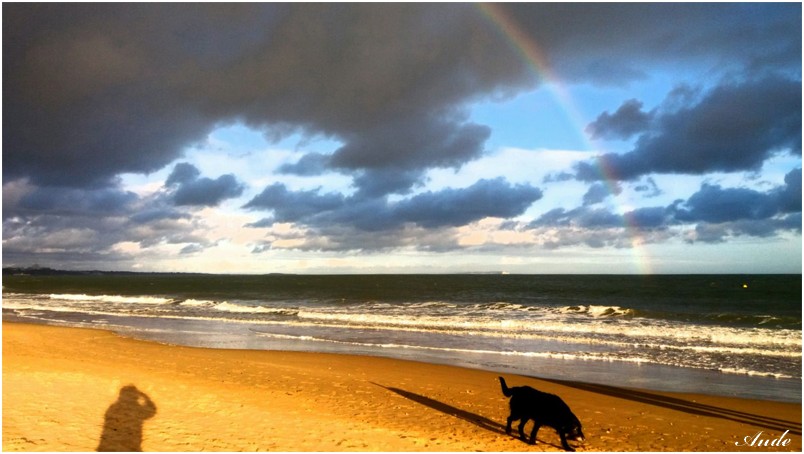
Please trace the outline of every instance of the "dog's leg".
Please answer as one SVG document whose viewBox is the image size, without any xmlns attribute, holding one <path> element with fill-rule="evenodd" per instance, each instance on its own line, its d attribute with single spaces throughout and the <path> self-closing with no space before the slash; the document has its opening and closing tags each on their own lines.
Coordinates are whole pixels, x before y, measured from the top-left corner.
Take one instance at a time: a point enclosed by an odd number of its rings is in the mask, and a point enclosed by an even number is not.
<svg viewBox="0 0 804 454">
<path fill-rule="evenodd" d="M 512 415 L 507 418 L 506 430 L 506 434 L 508 434 L 510 435 L 512 427 L 511 427 L 514 420 L 513 415 Z"/>
<path fill-rule="evenodd" d="M 529 418 L 523 417 L 518 427 L 518 432 L 519 430 L 520 437 L 523 441 L 526 440 L 526 436 L 524 432 L 524 428 Z"/>
<path fill-rule="evenodd" d="M 534 424 L 533 428 L 531 432 L 529 443 L 531 444 L 535 444 L 537 433 L 541 425 L 539 422 L 534 420 Z"/>
<path fill-rule="evenodd" d="M 558 431 L 561 441 L 562 446 L 565 450 L 573 452 L 575 451 L 568 443 L 566 437 L 566 436 L 562 431 Z"/>
</svg>

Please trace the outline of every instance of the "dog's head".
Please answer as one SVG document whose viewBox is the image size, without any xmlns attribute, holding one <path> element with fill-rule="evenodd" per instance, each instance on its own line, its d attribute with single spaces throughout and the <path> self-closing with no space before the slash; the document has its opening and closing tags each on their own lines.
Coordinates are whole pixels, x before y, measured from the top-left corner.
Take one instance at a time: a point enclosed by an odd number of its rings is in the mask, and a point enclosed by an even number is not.
<svg viewBox="0 0 804 454">
<path fill-rule="evenodd" d="M 577 441 L 575 442 L 584 443 L 585 439 L 582 429 L 581 423 L 576 419 L 572 424 L 564 428 L 565 435 L 568 440 Z"/>
</svg>

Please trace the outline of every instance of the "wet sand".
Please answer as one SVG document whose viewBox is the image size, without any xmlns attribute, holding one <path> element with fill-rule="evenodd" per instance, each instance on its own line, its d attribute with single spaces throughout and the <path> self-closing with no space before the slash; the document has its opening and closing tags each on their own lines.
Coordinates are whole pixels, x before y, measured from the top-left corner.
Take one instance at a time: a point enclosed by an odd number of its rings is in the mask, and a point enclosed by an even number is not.
<svg viewBox="0 0 804 454">
<path fill-rule="evenodd" d="M 106 331 L 3 322 L 3 451 L 90 451 L 95 450 L 206 451 L 563 451 L 554 429 L 541 428 L 535 447 L 505 434 L 507 399 L 501 394 L 497 373 L 449 366 L 353 355 L 192 348 L 128 339 Z M 582 422 L 587 440 L 577 451 L 801 451 L 801 404 L 650 391 L 592 384 L 547 380 L 506 374 L 508 386 L 529 385 L 561 396 Z M 745 446 L 749 441 L 769 442 L 783 435 L 784 446 Z"/>
</svg>

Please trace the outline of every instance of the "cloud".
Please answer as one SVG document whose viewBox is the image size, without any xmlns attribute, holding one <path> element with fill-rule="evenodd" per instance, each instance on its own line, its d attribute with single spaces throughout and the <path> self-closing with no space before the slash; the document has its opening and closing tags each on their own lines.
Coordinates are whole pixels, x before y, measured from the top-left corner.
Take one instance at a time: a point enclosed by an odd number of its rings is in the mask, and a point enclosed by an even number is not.
<svg viewBox="0 0 804 454">
<path fill-rule="evenodd" d="M 302 176 L 315 176 L 323 174 L 328 170 L 331 159 L 331 156 L 319 153 L 308 153 L 303 156 L 294 164 L 283 164 L 278 170 L 279 173 L 286 174 L 292 174 Z"/>
<path fill-rule="evenodd" d="M 545 246 L 553 248 L 583 244 L 593 247 L 613 246 L 618 247 L 628 247 L 631 236 L 636 235 L 646 242 L 654 241 L 659 242 L 675 236 L 690 242 L 697 241 L 715 243 L 726 241 L 727 237 L 745 235 L 759 237 L 768 237 L 784 232 L 801 232 L 801 168 L 793 170 L 786 175 L 784 185 L 762 192 L 746 188 L 724 188 L 718 185 L 704 184 L 686 200 L 679 200 L 667 206 L 647 207 L 639 208 L 619 214 L 605 208 L 586 205 L 570 210 L 559 208 L 550 210 L 526 225 L 525 229 L 545 232 L 549 231 L 553 238 Z M 692 235 L 684 233 L 692 227 Z"/>
<path fill-rule="evenodd" d="M 609 207 L 593 206 L 612 194 L 601 182 L 593 185 L 587 193 L 584 205 L 573 209 L 558 208 L 550 209 L 532 221 L 512 220 L 541 198 L 541 190 L 525 185 L 512 185 L 503 179 L 483 180 L 467 188 L 425 192 L 393 203 L 384 198 L 356 200 L 336 193 L 323 194 L 318 191 L 290 191 L 281 184 L 272 185 L 249 203 L 251 209 L 276 210 L 274 217 L 261 220 L 248 226 L 270 229 L 278 222 L 290 222 L 305 230 L 294 235 L 275 237 L 273 241 L 255 247 L 255 252 L 284 248 L 304 250 L 333 251 L 355 250 L 374 251 L 411 247 L 421 250 L 463 250 L 457 228 L 477 229 L 477 222 L 487 218 L 500 218 L 499 232 L 516 232 L 528 239 L 516 247 L 542 247 L 550 249 L 580 245 L 596 248 L 607 247 L 626 248 L 633 247 L 634 238 L 643 243 L 660 243 L 676 238 L 689 242 L 723 242 L 730 237 L 744 235 L 762 237 L 777 235 L 781 232 L 800 232 L 801 192 L 801 169 L 794 169 L 786 175 L 784 185 L 763 192 L 745 188 L 725 188 L 718 185 L 704 184 L 688 198 L 665 206 L 642 207 L 619 213 Z M 511 248 L 510 244 L 496 243 L 490 235 L 483 248 L 490 250 Z"/>
<path fill-rule="evenodd" d="M 568 211 L 562 208 L 552 209 L 531 223 L 529 227 L 578 227 L 586 229 L 606 228 L 615 227 L 624 227 L 623 217 L 611 212 L 605 208 L 591 208 L 585 206 Z"/>
<path fill-rule="evenodd" d="M 180 157 L 187 145 L 201 141 L 216 124 L 240 122 L 269 134 L 296 131 L 336 138 L 344 144 L 327 162 L 329 167 L 363 175 L 358 185 L 368 191 L 406 193 L 424 168 L 459 166 L 482 152 L 489 129 L 464 119 L 467 103 L 531 89 L 539 82 L 532 70 L 483 12 L 472 4 L 271 4 L 224 5 L 166 4 L 52 5 L 12 4 L 5 7 L 4 52 L 4 180 L 26 177 L 39 186 L 108 187 L 118 173 L 152 173 Z M 726 65 L 736 71 L 749 67 L 800 70 L 800 42 L 788 38 L 800 34 L 800 9 L 792 5 L 602 5 L 521 4 L 496 6 L 541 48 L 560 78 L 572 81 L 604 81 L 625 76 L 644 77 L 644 64 Z M 375 172 L 395 166 L 409 172 L 406 181 L 386 187 L 372 183 Z M 312 161 L 324 164 L 318 155 L 301 162 L 310 173 Z"/>
<path fill-rule="evenodd" d="M 801 168 L 788 172 L 785 178 L 785 185 L 767 192 L 761 192 L 746 188 L 723 188 L 718 185 L 705 184 L 684 203 L 677 203 L 672 206 L 676 220 L 682 222 L 694 222 L 701 221 L 709 223 L 720 223 L 736 221 L 764 220 L 781 214 L 801 212 Z"/>
<path fill-rule="evenodd" d="M 175 165 L 173 170 L 166 180 L 164 185 L 168 186 L 179 185 L 192 182 L 198 179 L 201 174 L 197 168 L 191 164 L 187 163 L 179 163 Z"/>
<path fill-rule="evenodd" d="M 510 17 L 538 43 L 551 67 L 562 80 L 589 82 L 605 85 L 624 85 L 647 76 L 646 68 L 663 67 L 670 70 L 681 65 L 694 65 L 704 71 L 743 71 L 750 67 L 752 74 L 780 70 L 800 72 L 801 40 L 788 40 L 783 36 L 801 36 L 801 10 L 780 5 L 759 7 L 755 4 L 734 5 L 661 3 L 620 4 L 556 3 L 535 6 L 527 3 L 505 5 Z"/>
<path fill-rule="evenodd" d="M 461 226 L 488 217 L 510 218 L 520 215 L 534 202 L 542 197 L 542 191 L 527 184 L 521 185 L 511 185 L 501 178 L 490 180 L 481 180 L 466 189 L 449 189 L 421 194 L 399 203 L 394 210 L 396 216 L 402 220 L 426 227 Z"/>
<path fill-rule="evenodd" d="M 200 171 L 189 163 L 178 163 L 167 179 L 165 185 L 170 188 L 172 201 L 177 206 L 216 206 L 226 199 L 238 197 L 244 192 L 244 186 L 231 174 L 223 175 L 215 179 L 205 178 L 200 177 Z"/>
<path fill-rule="evenodd" d="M 7 121 L 4 130 L 4 174 L 8 179 L 28 176 L 35 185 L 92 186 L 110 185 L 114 176 L 123 172 L 153 172 L 179 157 L 186 146 L 202 140 L 215 125 L 237 121 L 268 132 L 297 131 L 334 137 L 345 144 L 332 158 L 334 168 L 368 170 L 400 165 L 409 169 L 458 165 L 478 155 L 489 129 L 464 121 L 462 111 L 467 100 L 534 86 L 535 79 L 521 59 L 470 5 L 392 5 L 256 4 L 235 6 L 127 4 L 92 8 L 81 5 L 16 5 L 6 9 L 7 34 L 3 47 L 7 89 L 4 105 Z"/>
<path fill-rule="evenodd" d="M 319 190 L 290 191 L 282 184 L 277 183 L 268 187 L 243 207 L 254 210 L 269 210 L 273 212 L 272 222 L 296 222 L 312 228 L 330 228 L 334 226 L 345 226 L 363 231 L 394 230 L 410 223 L 425 228 L 457 227 L 488 217 L 510 218 L 520 215 L 534 202 L 542 197 L 542 191 L 529 185 L 512 185 L 501 178 L 490 180 L 481 180 L 466 188 L 425 192 L 396 202 L 390 202 L 384 198 L 362 198 L 358 196 L 346 197 L 338 193 L 321 194 Z M 268 219 L 249 225 L 255 227 L 263 227 L 268 225 Z"/>
<path fill-rule="evenodd" d="M 605 112 L 599 115 L 598 118 L 587 126 L 586 131 L 594 139 L 603 138 L 628 139 L 634 135 L 647 129 L 651 119 L 652 115 L 642 111 L 643 102 L 635 99 L 632 99 L 625 102 L 612 114 Z"/>
<path fill-rule="evenodd" d="M 200 232 L 199 218 L 175 205 L 172 198 L 162 191 L 146 196 L 112 187 L 92 188 L 38 187 L 21 180 L 14 180 L 3 185 L 4 196 L 8 190 L 13 197 L 4 197 L 3 216 L 3 258 L 10 263 L 31 264 L 30 260 L 78 269 L 118 267 L 128 267 L 136 263 L 131 253 L 120 249 L 121 244 L 137 245 L 138 261 L 148 257 L 158 258 L 155 252 L 148 250 L 173 245 L 208 247 L 215 244 Z"/>
<path fill-rule="evenodd" d="M 646 177 L 643 183 L 639 183 L 634 186 L 634 190 L 638 192 L 643 193 L 645 197 L 656 197 L 662 194 L 663 192 L 652 177 Z"/>
<path fill-rule="evenodd" d="M 277 183 L 267 187 L 244 206 L 244 208 L 256 210 L 273 210 L 275 222 L 287 222 L 310 221 L 319 214 L 338 209 L 345 205 L 345 197 L 339 193 L 319 194 L 319 190 L 299 191 L 289 191 L 284 184 Z"/>
<path fill-rule="evenodd" d="M 668 223 L 672 218 L 670 210 L 664 207 L 647 207 L 633 210 L 624 214 L 623 216 L 625 224 L 631 228 L 642 229 L 659 229 L 669 227 Z"/>
<path fill-rule="evenodd" d="M 704 184 L 699 191 L 694 194 L 682 205 L 678 207 L 675 213 L 675 217 L 678 221 L 685 222 L 703 221 L 709 223 L 721 223 L 729 221 L 744 219 L 766 219 L 774 215 L 779 211 L 774 195 L 768 194 L 745 188 L 730 188 L 724 189 L 717 185 Z"/>
<path fill-rule="evenodd" d="M 356 182 L 359 189 L 368 195 L 379 196 L 392 192 L 405 193 L 421 176 L 426 169 L 436 167 L 458 167 L 464 163 L 480 157 L 484 143 L 491 133 L 490 127 L 470 123 L 464 123 L 451 118 L 422 116 L 388 122 L 352 137 L 346 137 L 347 143 L 333 153 L 330 163 L 332 167 L 349 171 L 363 170 L 364 172 Z M 394 184 L 387 184 L 388 176 L 391 172 L 404 174 L 402 179 L 397 178 Z M 377 184 L 378 178 L 383 184 Z"/>
<path fill-rule="evenodd" d="M 273 234 L 252 249 L 292 248 L 340 251 L 412 248 L 435 251 L 461 248 L 456 232 L 492 216 L 512 225 L 544 194 L 538 187 L 479 176 L 455 189 L 425 190 L 431 169 L 460 169 L 485 155 L 493 130 L 469 116 L 474 102 L 507 98 L 539 86 L 541 79 L 486 10 L 470 4 L 13 4 L 4 5 L 3 94 L 4 258 L 34 253 L 63 260 L 123 260 L 130 256 L 120 244 L 135 244 L 148 257 L 148 248 L 166 247 L 173 253 L 193 254 L 216 243 L 205 232 L 197 207 L 211 207 L 246 193 L 241 174 L 207 178 L 191 163 L 176 164 L 162 188 L 150 196 L 121 190 L 121 173 L 151 173 L 170 165 L 219 125 L 242 124 L 275 139 L 294 132 L 340 144 L 328 153 L 312 150 L 278 172 L 309 177 L 335 173 L 352 179 L 349 194 L 312 189 L 295 191 L 280 183 L 270 184 L 244 205 L 251 211 L 266 212 L 266 218 L 248 224 Z M 669 67 L 709 74 L 750 74 L 752 78 L 722 83 L 706 92 L 680 87 L 655 109 L 646 110 L 639 99 L 628 100 L 612 113 L 602 113 L 589 128 L 599 138 L 636 138 L 631 152 L 602 158 L 622 181 L 657 174 L 757 169 L 770 155 L 787 150 L 800 154 L 801 42 L 801 8 L 794 4 L 498 4 L 494 7 L 540 50 L 553 73 L 561 82 L 628 85 Z M 800 170 L 772 194 L 709 186 L 682 203 L 618 214 L 594 206 L 608 197 L 600 184 L 591 186 L 581 208 L 545 213 L 533 227 L 544 231 L 570 225 L 561 245 L 583 240 L 589 245 L 629 245 L 618 236 L 625 221 L 661 235 L 683 220 L 709 226 L 703 210 L 722 216 L 721 231 L 749 233 L 791 228 L 801 206 Z M 725 202 L 732 199 L 757 205 L 764 199 L 778 211 L 768 217 L 729 217 L 739 213 Z M 599 183 L 596 167 L 586 162 L 575 169 L 574 177 Z M 544 182 L 562 182 L 574 176 L 568 172 L 554 172 Z M 293 225 L 294 235 L 275 235 L 281 223 Z M 648 176 L 646 190 L 659 193 Z M 707 238 L 719 237 L 712 227 Z"/>
<path fill-rule="evenodd" d="M 59 187 L 31 187 L 27 193 L 20 197 L 13 207 L 9 207 L 11 212 L 17 214 L 21 211 L 32 213 L 45 213 L 67 215 L 109 215 L 127 213 L 139 198 L 134 193 L 113 188 L 105 188 L 94 190 L 89 190 Z"/>
<path fill-rule="evenodd" d="M 622 188 L 618 185 L 608 185 L 605 183 L 597 183 L 592 185 L 584 195 L 583 200 L 583 205 L 590 205 L 602 202 L 603 201 L 610 196 L 619 194 L 622 192 Z"/>
<path fill-rule="evenodd" d="M 791 170 L 785 177 L 785 186 L 778 191 L 778 199 L 779 207 L 782 212 L 792 213 L 799 212 L 800 214 L 802 207 L 802 168 Z"/>
<path fill-rule="evenodd" d="M 624 154 L 607 153 L 598 158 L 610 176 L 618 180 L 630 180 L 653 173 L 686 174 L 702 174 L 716 171 L 727 172 L 759 169 L 764 161 L 780 151 L 801 154 L 801 82 L 778 75 L 740 83 L 723 83 L 708 92 L 696 102 L 672 111 L 656 112 L 651 129 L 638 136 L 634 149 Z M 595 163 L 583 162 L 576 166 L 578 178 L 585 181 L 595 181 L 604 178 Z"/>
</svg>

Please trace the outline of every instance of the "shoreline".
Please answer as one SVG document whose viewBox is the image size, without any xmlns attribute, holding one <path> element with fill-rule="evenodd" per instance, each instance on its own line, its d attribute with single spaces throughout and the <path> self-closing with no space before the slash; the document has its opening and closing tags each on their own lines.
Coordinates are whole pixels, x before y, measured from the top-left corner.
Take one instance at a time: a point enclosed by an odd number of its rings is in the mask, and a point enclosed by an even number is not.
<svg viewBox="0 0 804 454">
<path fill-rule="evenodd" d="M 251 450 L 308 451 L 563 451 L 554 429 L 541 428 L 536 446 L 528 445 L 504 433 L 508 409 L 495 372 L 388 358 L 326 353 L 210 349 L 169 345 L 123 337 L 103 329 L 71 328 L 3 321 L 3 449 L 7 451 L 83 451 L 114 445 L 151 451 Z M 587 443 L 575 447 L 580 451 L 674 451 L 801 450 L 801 404 L 659 391 L 503 374 L 510 386 L 529 385 L 562 397 L 582 422 Z M 785 446 L 743 446 L 760 434 L 758 440 L 779 438 L 784 432 Z M 126 401 L 133 387 L 146 397 Z"/>
<path fill-rule="evenodd" d="M 607 384 L 617 381 L 618 386 L 653 391 L 708 395 L 780 402 L 801 403 L 801 379 L 729 372 L 640 362 L 572 359 L 548 357 L 529 357 L 510 359 L 491 352 L 478 352 L 465 356 L 461 350 L 453 351 L 450 356 L 432 352 L 427 348 L 411 348 L 388 346 L 378 348 L 357 343 L 340 343 L 300 335 L 296 337 L 284 335 L 275 337 L 250 328 L 237 331 L 219 331 L 211 321 L 209 326 L 184 326 L 185 320 L 170 320 L 169 324 L 143 328 L 132 325 L 91 325 L 86 322 L 71 323 L 40 320 L 4 313 L 4 322 L 37 324 L 106 330 L 123 337 L 168 345 L 216 349 L 304 352 L 354 355 L 416 361 L 552 380 L 569 380 L 588 383 Z"/>
</svg>

